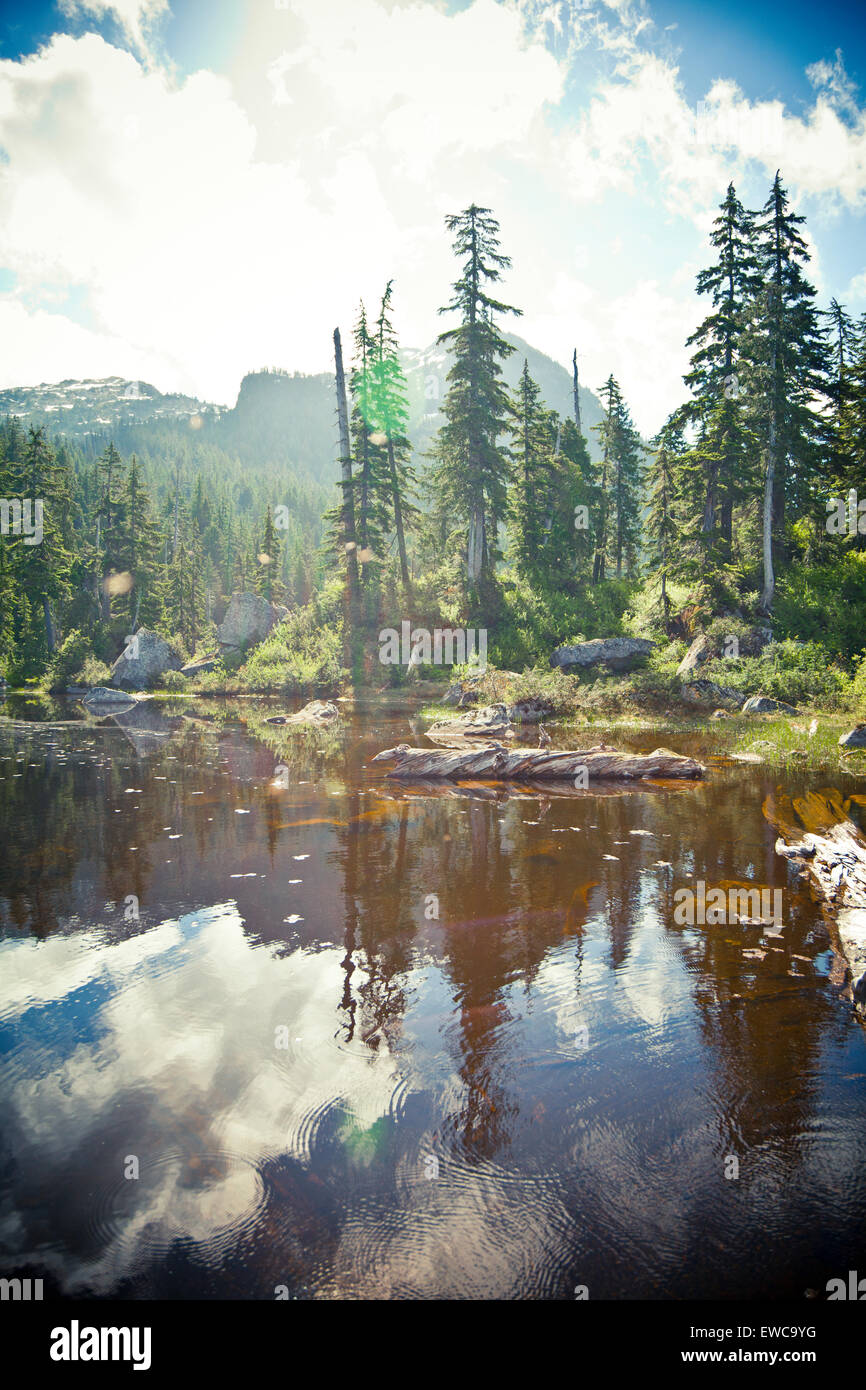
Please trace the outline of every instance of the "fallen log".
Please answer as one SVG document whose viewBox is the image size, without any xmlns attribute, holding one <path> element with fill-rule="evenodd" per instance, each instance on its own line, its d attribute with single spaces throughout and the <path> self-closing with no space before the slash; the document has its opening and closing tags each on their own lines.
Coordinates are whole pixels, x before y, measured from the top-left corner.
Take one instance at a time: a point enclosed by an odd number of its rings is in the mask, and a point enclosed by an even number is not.
<svg viewBox="0 0 866 1390">
<path fill-rule="evenodd" d="M 479 748 L 435 749 L 412 748 L 405 744 L 381 752 L 372 759 L 372 763 L 391 763 L 387 777 L 414 780 L 431 779 L 450 780 L 534 781 L 538 782 L 567 781 L 573 784 L 581 776 L 591 779 L 702 778 L 705 768 L 695 760 L 662 748 L 645 755 L 618 752 L 603 744 L 579 751 L 554 751 L 546 749 L 506 749 L 501 744 L 491 743 Z"/>
<path fill-rule="evenodd" d="M 763 805 L 764 816 L 779 834 L 775 848 L 808 884 L 814 897 L 820 904 L 835 947 L 850 967 L 854 1003 L 860 1009 L 866 1011 L 866 838 L 848 814 L 852 801 L 843 802 L 840 792 L 831 788 L 794 798 L 780 794 L 768 796 Z"/>
</svg>

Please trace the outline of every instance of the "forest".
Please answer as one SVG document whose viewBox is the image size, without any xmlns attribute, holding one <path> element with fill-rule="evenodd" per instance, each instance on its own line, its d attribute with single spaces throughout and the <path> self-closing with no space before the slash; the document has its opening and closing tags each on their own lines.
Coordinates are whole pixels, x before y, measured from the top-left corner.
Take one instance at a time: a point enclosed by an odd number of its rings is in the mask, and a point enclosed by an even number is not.
<svg viewBox="0 0 866 1390">
<path fill-rule="evenodd" d="M 862 621 L 866 606 L 866 497 L 859 501 L 866 444 L 866 315 L 857 320 L 835 298 L 822 307 L 811 281 L 804 228 L 778 173 L 761 209 L 747 209 L 731 183 L 719 207 L 696 292 L 703 316 L 691 337 L 682 400 L 652 439 L 642 439 L 616 376 L 595 385 L 604 412 L 589 441 L 581 416 L 575 349 L 573 412 L 551 411 L 525 362 L 512 390 L 504 382 L 503 365 L 515 350 L 504 330 L 522 311 L 500 298 L 510 265 L 493 211 L 474 205 L 446 219 L 457 268 L 438 341 L 449 361 L 438 430 L 420 452 L 410 441 L 407 379 L 394 323 L 397 288 L 389 282 L 377 304 L 357 309 L 345 371 L 340 330 L 335 331 L 334 437 L 341 481 L 332 485 L 333 458 L 322 459 L 320 470 L 253 469 L 225 446 L 183 450 L 170 430 L 151 436 L 145 451 L 128 451 L 122 432 L 95 449 L 10 415 L 0 426 L 0 498 L 5 500 L 0 550 L 0 675 L 12 688 L 103 685 L 130 635 L 143 627 L 166 635 L 181 658 L 219 654 L 216 626 L 233 591 L 255 592 L 290 611 L 258 648 L 223 655 L 194 685 L 195 693 L 321 691 L 404 682 L 414 673 L 378 660 L 378 633 L 401 624 L 484 628 L 491 662 L 555 690 L 549 656 L 557 645 L 626 633 L 655 639 L 656 653 L 631 683 L 632 696 L 667 708 L 677 697 L 676 666 L 695 634 L 707 634 L 712 658 L 706 672 L 736 673 L 738 687 L 831 708 L 858 708 L 866 698 Z M 42 502 L 41 541 L 15 523 L 14 500 Z M 774 664 L 759 663 L 760 632 L 773 634 Z M 164 688 L 194 688 L 175 672 Z"/>
</svg>

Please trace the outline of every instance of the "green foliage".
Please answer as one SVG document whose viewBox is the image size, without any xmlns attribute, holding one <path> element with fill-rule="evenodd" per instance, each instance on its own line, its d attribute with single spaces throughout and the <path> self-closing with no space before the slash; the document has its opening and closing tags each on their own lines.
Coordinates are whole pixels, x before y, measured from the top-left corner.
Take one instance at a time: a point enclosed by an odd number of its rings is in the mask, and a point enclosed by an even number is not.
<svg viewBox="0 0 866 1390">
<path fill-rule="evenodd" d="M 712 659 L 700 667 L 700 676 L 750 695 L 762 694 L 791 704 L 830 709 L 846 708 L 850 695 L 850 678 L 843 668 L 829 661 L 826 649 L 817 642 L 800 643 L 789 639 L 772 645 L 759 657 L 744 656 L 738 659 Z"/>
<path fill-rule="evenodd" d="M 186 689 L 187 685 L 187 680 L 180 671 L 174 670 L 167 670 L 158 679 L 155 684 L 156 688 L 169 692 L 178 692 Z"/>
<path fill-rule="evenodd" d="M 52 656 L 48 671 L 49 679 L 49 690 L 54 691 L 61 691 L 70 685 L 79 683 L 74 678 L 81 669 L 90 654 L 90 643 L 86 635 L 77 630 L 72 630 Z"/>
<path fill-rule="evenodd" d="M 774 627 L 779 636 L 795 637 L 805 641 L 818 642 L 833 656 L 851 659 L 862 649 L 866 603 L 866 552 L 844 550 L 833 563 L 815 567 L 797 566 L 786 572 L 779 584 L 774 605 Z"/>
<path fill-rule="evenodd" d="M 276 626 L 264 641 L 253 651 L 239 671 L 238 676 L 242 688 L 253 691 L 290 693 L 330 688 L 340 680 L 342 675 L 342 621 L 332 592 L 322 599 L 297 610 Z"/>
<path fill-rule="evenodd" d="M 110 667 L 93 655 L 89 655 L 85 660 L 82 667 L 73 675 L 72 684 L 91 688 L 108 685 L 111 678 L 111 672 Z"/>
<path fill-rule="evenodd" d="M 856 665 L 853 677 L 850 684 L 849 691 L 850 708 L 859 718 L 866 718 L 866 648 Z"/>
</svg>

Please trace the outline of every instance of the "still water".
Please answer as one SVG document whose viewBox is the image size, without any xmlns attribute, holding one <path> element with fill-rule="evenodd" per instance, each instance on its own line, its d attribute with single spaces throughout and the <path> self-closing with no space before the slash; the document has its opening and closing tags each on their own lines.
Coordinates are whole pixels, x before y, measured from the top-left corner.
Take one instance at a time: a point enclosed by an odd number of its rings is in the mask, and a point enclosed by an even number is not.
<svg viewBox="0 0 866 1390">
<path fill-rule="evenodd" d="M 327 732 L 267 725 L 280 705 L 199 703 L 74 724 L 0 721 L 0 1042 L 4 1055 L 0 1125 L 0 1273 L 42 1276 L 51 1295 L 153 1298 L 377 1298 L 570 1299 L 584 1285 L 591 1299 L 800 1297 L 863 1264 L 866 1223 L 866 1045 L 816 908 L 788 879 L 760 805 L 780 778 L 764 766 L 713 765 L 704 783 L 599 787 L 531 796 L 485 786 L 401 788 L 368 765 L 374 752 L 418 735 L 407 710 L 374 705 Z M 698 881 L 783 889 L 784 927 L 676 925 L 673 893 Z M 710 746 L 698 736 L 640 734 L 616 742 L 642 752 L 664 744 L 700 756 Z M 828 785 L 828 775 L 792 773 L 787 791 Z M 845 795 L 863 787 L 832 775 Z"/>
</svg>

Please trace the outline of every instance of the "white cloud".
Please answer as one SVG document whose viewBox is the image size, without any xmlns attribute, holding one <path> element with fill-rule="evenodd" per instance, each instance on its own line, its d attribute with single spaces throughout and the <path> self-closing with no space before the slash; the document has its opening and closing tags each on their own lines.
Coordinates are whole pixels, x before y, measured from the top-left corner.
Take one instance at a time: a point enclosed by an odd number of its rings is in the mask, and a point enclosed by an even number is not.
<svg viewBox="0 0 866 1390">
<path fill-rule="evenodd" d="M 168 0 L 59 0 L 59 7 L 62 13 L 68 16 L 90 15 L 99 20 L 113 18 L 119 25 L 128 41 L 137 52 L 149 58 L 149 35 L 155 22 L 163 15 L 168 13 Z"/>
<path fill-rule="evenodd" d="M 1 369 L 7 382 L 115 371 L 218 401 L 231 403 L 243 372 L 269 362 L 309 371 L 329 366 L 332 327 L 347 328 L 360 296 L 371 302 L 394 277 L 398 328 L 407 345 L 425 345 L 443 324 L 435 315 L 455 272 L 442 217 L 474 200 L 494 207 L 515 266 L 504 295 L 526 309 L 519 329 L 539 347 L 568 361 L 572 341 L 593 343 L 602 379 L 613 369 L 643 420 L 650 402 L 680 390 L 682 347 L 668 338 L 694 309 L 692 267 L 706 258 L 705 236 L 729 179 L 763 187 L 780 166 L 796 205 L 812 196 L 823 216 L 836 205 L 862 209 L 866 182 L 866 122 L 839 61 L 810 68 L 814 105 L 796 118 L 777 102 L 750 103 L 732 80 L 718 80 L 706 94 L 697 128 L 676 63 L 649 50 L 645 6 L 477 0 L 455 13 L 423 0 L 292 0 L 286 8 L 251 6 L 227 77 L 202 70 L 182 80 L 91 33 L 80 39 L 57 36 L 46 49 L 19 62 L 0 62 L 0 143 L 9 160 L 0 166 L 0 261 L 17 279 L 1 310 L 22 349 Z M 79 0 L 75 13 L 113 14 L 138 52 L 164 0 Z M 662 319 L 645 325 L 642 348 L 628 351 L 614 321 L 629 296 Z M 50 309 L 46 291 L 66 286 L 87 310 L 84 328 Z M 644 350 L 652 355 L 652 381 L 638 359 Z"/>
</svg>

